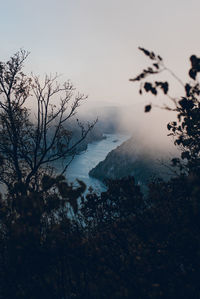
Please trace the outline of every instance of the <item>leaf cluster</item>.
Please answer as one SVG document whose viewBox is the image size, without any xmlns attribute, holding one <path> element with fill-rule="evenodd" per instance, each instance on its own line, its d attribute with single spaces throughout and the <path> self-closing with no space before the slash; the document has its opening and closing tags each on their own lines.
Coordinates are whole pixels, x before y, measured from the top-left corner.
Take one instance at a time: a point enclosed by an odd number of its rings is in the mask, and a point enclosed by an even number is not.
<svg viewBox="0 0 200 299">
<path fill-rule="evenodd" d="M 185 84 L 169 69 L 165 66 L 162 58 L 158 55 L 143 48 L 138 48 L 151 60 L 156 60 L 158 65 L 158 66 L 154 72 L 152 68 L 148 68 L 135 78 L 129 81 L 140 81 L 140 86 L 139 93 L 142 94 L 142 91 L 149 92 L 156 96 L 158 93 L 158 89 L 162 90 L 163 94 L 167 96 L 174 106 L 173 108 L 167 105 L 161 106 L 161 108 L 171 111 L 177 111 L 177 120 L 167 124 L 167 129 L 170 131 L 169 136 L 173 136 L 175 145 L 176 145 L 182 150 L 181 158 L 186 161 L 186 167 L 184 171 L 199 171 L 200 145 L 200 86 L 197 80 L 197 73 L 200 72 L 200 59 L 193 55 L 190 57 L 191 67 L 189 71 L 189 75 L 194 80 Z M 156 74 L 163 71 L 166 71 L 170 73 L 175 80 L 184 87 L 184 95 L 179 100 L 169 95 L 169 82 L 165 81 L 163 82 L 159 81 L 155 81 L 152 83 L 145 80 L 147 76 Z M 179 165 L 181 171 L 183 170 L 184 166 L 177 157 L 172 163 L 174 165 Z M 149 112 L 153 106 L 149 103 L 145 108 L 145 112 Z"/>
</svg>

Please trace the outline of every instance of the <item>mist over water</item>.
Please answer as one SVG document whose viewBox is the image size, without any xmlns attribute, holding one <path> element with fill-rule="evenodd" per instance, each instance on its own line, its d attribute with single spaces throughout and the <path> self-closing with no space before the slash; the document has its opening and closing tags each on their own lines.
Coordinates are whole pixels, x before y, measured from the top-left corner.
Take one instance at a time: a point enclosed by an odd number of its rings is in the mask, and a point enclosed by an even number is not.
<svg viewBox="0 0 200 299">
<path fill-rule="evenodd" d="M 112 105 L 103 106 L 99 105 L 88 108 L 87 103 L 85 107 L 81 108 L 80 112 L 81 118 L 91 120 L 98 117 L 98 122 L 96 126 L 100 128 L 105 133 L 109 132 L 110 129 L 113 132 L 119 132 L 122 134 L 133 136 L 136 141 L 138 147 L 145 148 L 153 151 L 164 155 L 170 153 L 176 153 L 177 149 L 174 145 L 173 137 L 167 136 L 170 132 L 167 129 L 167 124 L 172 121 L 177 121 L 175 112 L 168 111 L 154 107 L 152 109 L 149 113 L 144 113 L 144 107 L 148 102 L 144 102 L 134 104 L 127 106 L 110 106 Z"/>
<path fill-rule="evenodd" d="M 74 159 L 68 167 L 66 173 L 66 177 L 68 182 L 76 183 L 76 179 L 84 181 L 88 187 L 92 186 L 92 188 L 98 191 L 102 191 L 105 190 L 105 185 L 100 181 L 96 179 L 89 176 L 88 174 L 91 169 L 97 165 L 100 161 L 104 160 L 107 154 L 112 150 L 121 144 L 130 137 L 129 136 L 120 134 L 105 134 L 106 138 L 99 141 L 96 141 L 89 144 L 87 150 L 82 152 L 74 158 Z"/>
<path fill-rule="evenodd" d="M 66 173 L 66 177 L 69 182 L 76 183 L 77 178 L 84 181 L 88 187 L 91 186 L 97 190 L 104 190 L 105 186 L 102 182 L 88 175 L 89 171 L 93 168 L 100 162 L 104 160 L 109 152 L 116 148 L 131 137 L 133 141 L 128 151 L 130 151 L 130 156 L 135 157 L 139 154 L 138 153 L 156 161 L 156 167 L 164 161 L 170 161 L 173 157 L 178 155 L 177 149 L 174 145 L 172 138 L 168 136 L 167 123 L 176 119 L 175 114 L 159 109 L 154 109 L 149 113 L 144 113 L 144 106 L 140 104 L 127 107 L 115 107 L 111 106 L 103 107 L 96 107 L 92 108 L 88 111 L 81 111 L 80 116 L 82 120 L 91 120 L 97 117 L 99 120 L 94 129 L 100 130 L 106 137 L 105 139 L 89 143 L 87 149 L 76 156 L 68 168 Z"/>
<path fill-rule="evenodd" d="M 104 160 L 109 152 L 116 148 L 131 137 L 133 141 L 131 145 L 126 150 L 130 152 L 130 156 L 134 158 L 139 154 L 150 159 L 157 160 L 157 164 L 161 163 L 161 161 L 169 161 L 174 157 L 179 155 L 177 148 L 174 145 L 172 138 L 168 136 L 167 123 L 176 120 L 176 114 L 171 112 L 165 111 L 154 107 L 149 113 L 144 113 L 144 107 L 146 103 L 138 103 L 127 106 L 114 106 L 102 103 L 92 105 L 86 101 L 83 106 L 79 107 L 74 119 L 72 123 L 68 123 L 73 131 L 73 122 L 76 123 L 76 117 L 83 123 L 91 122 L 98 118 L 98 121 L 93 130 L 107 137 L 101 140 L 95 141 L 90 140 L 85 151 L 80 152 L 74 159 L 68 167 L 66 173 L 67 182 L 77 183 L 76 179 L 82 180 L 86 183 L 87 187 L 91 186 L 95 189 L 101 191 L 105 190 L 105 185 L 97 179 L 93 178 L 88 175 L 89 171 L 96 166 L 100 162 Z M 54 165 L 57 169 L 58 174 L 63 167 L 65 160 L 64 161 Z"/>
</svg>

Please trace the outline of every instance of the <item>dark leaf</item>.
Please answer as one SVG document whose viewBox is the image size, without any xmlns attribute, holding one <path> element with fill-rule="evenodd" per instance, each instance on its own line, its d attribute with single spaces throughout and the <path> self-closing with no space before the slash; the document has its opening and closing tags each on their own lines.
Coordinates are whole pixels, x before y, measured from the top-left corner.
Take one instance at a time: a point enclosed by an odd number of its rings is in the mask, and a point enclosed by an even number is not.
<svg viewBox="0 0 200 299">
<path fill-rule="evenodd" d="M 173 166 L 175 166 L 179 164 L 180 164 L 180 162 L 179 158 L 173 158 L 171 161 Z"/>
<path fill-rule="evenodd" d="M 194 104 L 192 100 L 188 100 L 187 98 L 181 98 L 183 99 L 179 101 L 180 106 L 185 110 L 189 110 L 193 108 L 194 106 Z"/>
<path fill-rule="evenodd" d="M 148 82 L 145 82 L 144 87 L 145 91 L 148 92 L 152 90 L 152 84 Z"/>
<path fill-rule="evenodd" d="M 141 47 L 139 47 L 139 50 L 143 51 L 144 54 L 148 56 L 150 56 L 150 52 L 147 50 Z"/>
<path fill-rule="evenodd" d="M 158 69 L 159 69 L 159 65 L 156 63 L 153 64 L 154 66 L 155 67 Z"/>
<path fill-rule="evenodd" d="M 150 112 L 150 111 L 152 107 L 151 105 L 146 105 L 145 108 L 145 112 Z"/>
<path fill-rule="evenodd" d="M 197 62 L 198 64 L 198 59 L 196 55 L 191 55 L 190 59 L 192 67 L 192 68 L 196 68 Z"/>
<path fill-rule="evenodd" d="M 154 60 L 155 59 L 155 55 L 154 52 L 150 52 L 150 59 Z"/>
<path fill-rule="evenodd" d="M 191 88 L 191 86 L 187 83 L 185 86 L 186 95 L 189 97 Z"/>
<path fill-rule="evenodd" d="M 166 94 L 168 93 L 168 82 L 164 82 L 166 83 L 163 83 L 162 90 L 163 88 L 164 94 Z"/>
<path fill-rule="evenodd" d="M 55 183 L 55 179 L 54 179 L 48 175 L 44 175 L 42 179 L 42 186 L 44 190 L 47 190 L 51 188 Z"/>
<path fill-rule="evenodd" d="M 196 69 L 191 68 L 189 72 L 189 76 L 193 79 L 195 80 L 196 78 L 197 73 Z"/>
<path fill-rule="evenodd" d="M 190 159 L 190 155 L 189 151 L 184 151 L 186 152 L 182 152 L 181 157 L 182 159 L 186 159 L 189 160 Z"/>
<path fill-rule="evenodd" d="M 153 87 L 151 90 L 152 94 L 157 95 L 157 91 L 156 88 Z"/>
<path fill-rule="evenodd" d="M 167 127 L 167 128 L 169 131 L 172 127 L 168 122 Z"/>
</svg>

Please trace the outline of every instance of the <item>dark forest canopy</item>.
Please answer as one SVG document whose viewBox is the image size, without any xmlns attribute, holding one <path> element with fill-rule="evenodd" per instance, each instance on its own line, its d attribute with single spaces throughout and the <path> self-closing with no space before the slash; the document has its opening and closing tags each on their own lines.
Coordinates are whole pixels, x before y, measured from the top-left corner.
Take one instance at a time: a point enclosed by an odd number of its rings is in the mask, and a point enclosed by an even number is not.
<svg viewBox="0 0 200 299">
<path fill-rule="evenodd" d="M 145 198 L 134 178 L 130 177 L 108 182 L 108 190 L 97 195 L 92 189 L 85 195 L 85 185 L 80 180 L 78 189 L 70 185 L 63 176 L 52 177 L 47 173 L 41 177 L 39 188 L 29 188 L 27 192 L 22 192 L 21 185 L 15 185 L 15 193 L 11 187 L 6 197 L 0 199 L 0 298 L 51 298 L 55 299 L 72 298 L 102 299 L 113 298 L 200 298 L 199 284 L 200 268 L 200 205 L 199 200 L 200 184 L 199 161 L 199 98 L 200 92 L 198 80 L 199 60 L 193 55 L 191 59 L 191 68 L 189 73 L 192 80 L 184 85 L 186 91 L 180 100 L 171 99 L 178 117 L 174 122 L 167 125 L 170 133 L 174 138 L 175 144 L 182 149 L 182 159 L 174 158 L 171 163 L 180 170 L 179 175 L 167 182 L 160 180 L 152 181 L 148 187 L 148 193 Z M 159 90 L 168 96 L 168 82 L 146 82 L 147 77 L 166 69 L 160 56 L 141 48 L 139 49 L 152 60 L 153 67 L 146 69 L 132 81 L 141 81 L 141 89 L 156 95 Z M 5 102 L 1 102 L 3 113 L 11 112 L 14 117 L 2 128 L 12 130 L 12 121 L 17 134 L 21 133 L 19 123 L 26 130 L 17 115 L 28 116 L 27 111 L 22 106 L 15 108 L 15 102 L 5 97 Z M 12 134 L 11 161 L 24 165 L 19 158 L 19 150 L 24 149 L 26 139 L 22 139 L 22 147 L 18 148 L 19 144 Z M 27 179 L 27 171 L 18 174 L 15 165 L 9 172 L 16 171 L 15 181 Z M 17 97 L 20 82 L 25 83 L 23 76 L 16 80 L 16 102 L 24 101 L 22 96 Z M 16 60 L 26 53 L 22 52 L 13 58 L 10 71 L 1 75 L 5 79 L 11 72 Z M 27 141 L 38 139 L 37 133 L 28 122 L 28 129 L 35 134 Z M 31 149 L 27 158 L 35 157 L 32 153 L 32 145 L 27 142 L 26 149 Z M 5 142 L 5 146 L 10 145 L 9 137 Z M 145 110 L 149 112 L 152 106 L 148 105 Z M 3 68 L 9 68 L 9 64 Z M 10 181 L 12 186 L 12 175 Z"/>
</svg>

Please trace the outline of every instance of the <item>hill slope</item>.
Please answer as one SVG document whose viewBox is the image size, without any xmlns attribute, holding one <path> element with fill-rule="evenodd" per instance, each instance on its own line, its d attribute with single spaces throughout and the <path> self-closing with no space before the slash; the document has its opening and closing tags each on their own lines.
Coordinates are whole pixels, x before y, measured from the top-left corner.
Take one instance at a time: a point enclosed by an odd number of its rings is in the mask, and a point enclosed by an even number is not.
<svg viewBox="0 0 200 299">
<path fill-rule="evenodd" d="M 160 160 L 162 155 L 157 154 L 152 150 L 142 147 L 137 146 L 133 136 L 129 139 L 113 150 L 106 156 L 105 160 L 101 162 L 89 172 L 89 175 L 96 178 L 101 180 L 112 179 L 117 179 L 131 175 L 135 177 L 136 181 L 145 184 L 149 182 L 153 178 L 158 177 L 167 178 L 166 170 L 161 164 Z"/>
</svg>

